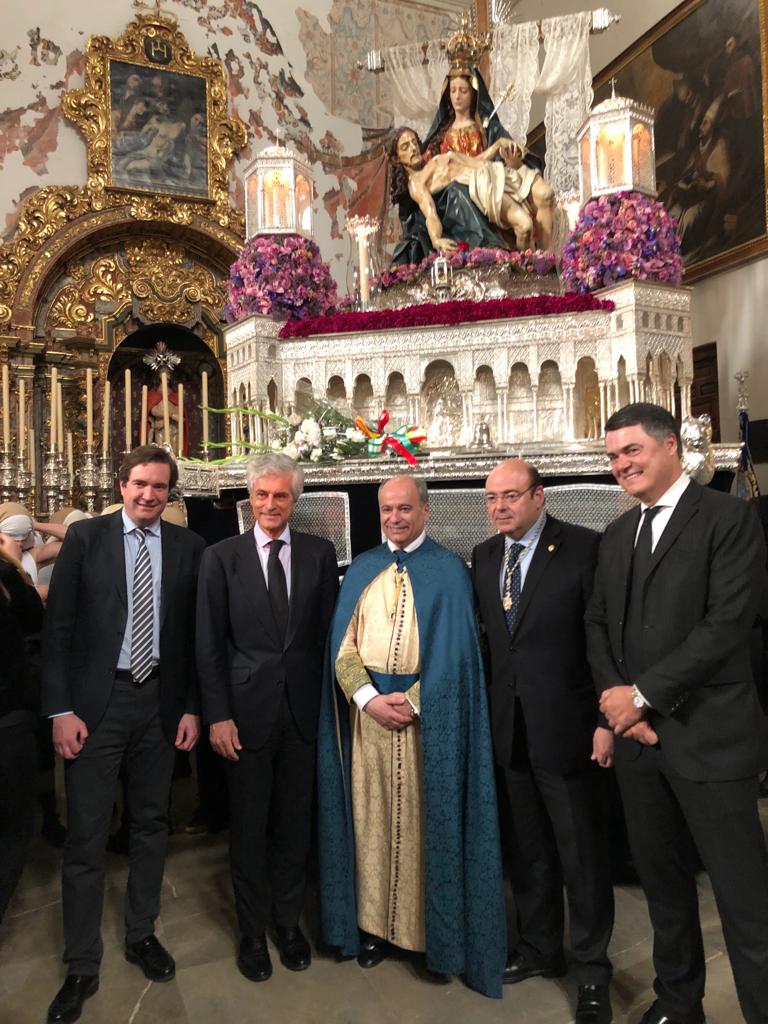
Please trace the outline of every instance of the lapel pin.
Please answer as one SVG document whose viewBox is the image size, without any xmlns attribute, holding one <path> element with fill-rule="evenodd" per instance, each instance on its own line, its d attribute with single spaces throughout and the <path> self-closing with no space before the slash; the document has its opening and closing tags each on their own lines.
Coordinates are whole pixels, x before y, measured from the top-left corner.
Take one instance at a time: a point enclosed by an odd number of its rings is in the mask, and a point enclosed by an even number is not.
<svg viewBox="0 0 768 1024">
<path fill-rule="evenodd" d="M 551 552 L 555 551 L 555 546 L 554 544 L 550 544 L 547 549 L 549 553 L 553 553 Z"/>
</svg>

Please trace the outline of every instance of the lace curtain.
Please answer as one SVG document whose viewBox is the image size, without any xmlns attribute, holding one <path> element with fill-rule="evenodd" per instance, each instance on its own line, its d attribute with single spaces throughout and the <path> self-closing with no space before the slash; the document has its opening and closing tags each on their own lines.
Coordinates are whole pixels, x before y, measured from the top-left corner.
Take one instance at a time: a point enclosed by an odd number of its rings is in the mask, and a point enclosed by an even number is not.
<svg viewBox="0 0 768 1024">
<path fill-rule="evenodd" d="M 557 193 L 579 188 L 576 134 L 591 106 L 593 97 L 589 51 L 589 34 L 592 22 L 592 12 L 588 11 L 577 14 L 547 19 L 542 22 L 542 34 L 544 39 L 545 59 L 535 91 L 545 96 L 546 165 L 545 176 Z"/>
<path fill-rule="evenodd" d="M 385 78 L 391 90 L 393 126 L 407 125 L 415 129 L 423 140 L 431 124 L 438 106 L 442 87 L 447 71 L 447 59 L 438 42 L 434 41 L 429 43 L 426 54 L 429 63 L 423 64 L 424 53 L 421 44 L 409 44 L 396 46 L 385 49 L 382 54 L 385 60 Z"/>
<path fill-rule="evenodd" d="M 512 92 L 504 102 L 498 112 L 498 116 L 514 141 L 521 146 L 525 145 L 529 124 L 531 98 L 539 74 L 538 59 L 539 45 L 537 22 L 528 22 L 521 24 L 500 24 L 495 28 L 493 47 L 491 51 L 491 79 L 488 85 L 491 98 L 497 103 L 510 81 L 514 81 Z"/>
</svg>

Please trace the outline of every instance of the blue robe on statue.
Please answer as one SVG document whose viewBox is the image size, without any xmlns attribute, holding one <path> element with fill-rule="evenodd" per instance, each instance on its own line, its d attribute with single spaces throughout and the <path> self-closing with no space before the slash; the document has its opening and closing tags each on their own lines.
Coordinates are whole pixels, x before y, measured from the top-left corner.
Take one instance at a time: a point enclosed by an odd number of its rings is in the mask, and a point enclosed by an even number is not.
<svg viewBox="0 0 768 1024">
<path fill-rule="evenodd" d="M 425 852 L 425 919 L 427 968 L 435 972 L 464 977 L 466 983 L 487 996 L 500 998 L 506 954 L 506 930 L 496 796 L 485 684 L 477 635 L 471 582 L 465 564 L 452 552 L 428 538 L 405 558 L 417 613 L 420 653 L 420 690 Z M 354 829 L 351 798 L 351 758 L 348 702 L 336 683 L 335 666 L 338 651 L 363 590 L 396 558 L 385 543 L 355 559 L 345 577 L 330 632 L 318 734 L 318 801 L 321 919 L 324 940 L 350 957 L 359 953 Z"/>
</svg>

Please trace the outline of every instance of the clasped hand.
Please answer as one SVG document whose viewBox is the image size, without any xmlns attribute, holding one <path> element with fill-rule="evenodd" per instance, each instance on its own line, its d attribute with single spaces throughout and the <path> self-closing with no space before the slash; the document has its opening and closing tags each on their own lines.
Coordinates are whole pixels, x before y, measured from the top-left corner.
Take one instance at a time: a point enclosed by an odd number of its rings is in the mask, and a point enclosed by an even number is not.
<svg viewBox="0 0 768 1024">
<path fill-rule="evenodd" d="M 658 741 L 658 736 L 651 726 L 643 719 L 648 709 L 635 707 L 632 697 L 632 686 L 622 685 L 606 689 L 600 696 L 600 709 L 615 733 L 646 745 L 655 745 Z"/>
<path fill-rule="evenodd" d="M 398 730 L 409 726 L 414 721 L 414 710 L 404 693 L 395 692 L 390 694 L 380 694 L 366 703 L 364 711 L 380 725 L 384 728 L 390 730 Z"/>
</svg>

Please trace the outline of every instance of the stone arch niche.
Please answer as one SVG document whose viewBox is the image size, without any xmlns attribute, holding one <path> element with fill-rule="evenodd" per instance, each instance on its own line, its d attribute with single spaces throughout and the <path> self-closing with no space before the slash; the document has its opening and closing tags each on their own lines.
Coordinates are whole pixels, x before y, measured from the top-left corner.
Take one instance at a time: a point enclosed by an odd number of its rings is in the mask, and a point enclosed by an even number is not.
<svg viewBox="0 0 768 1024">
<path fill-rule="evenodd" d="M 354 385 L 352 403 L 354 411 L 367 421 L 371 421 L 374 417 L 376 413 L 375 406 L 375 397 L 371 379 L 368 374 L 360 374 L 356 379 Z"/>
<path fill-rule="evenodd" d="M 508 392 L 508 440 L 514 443 L 520 443 L 533 440 L 534 435 L 533 412 L 533 394 L 530 375 L 527 364 L 521 362 L 515 362 L 510 370 Z"/>
<path fill-rule="evenodd" d="M 385 406 L 389 413 L 391 426 L 396 427 L 406 424 L 408 419 L 408 398 L 406 382 L 402 373 L 397 370 L 389 374 L 385 394 Z"/>
<path fill-rule="evenodd" d="M 421 391 L 421 422 L 427 431 L 427 442 L 430 447 L 450 447 L 458 443 L 462 425 L 462 407 L 461 396 L 453 365 L 446 360 L 439 359 L 431 362 L 426 366 Z"/>
<path fill-rule="evenodd" d="M 174 452 L 198 457 L 202 449 L 202 371 L 208 373 L 208 403 L 214 408 L 226 405 L 224 379 L 220 364 L 203 340 L 190 329 L 171 323 L 159 323 L 140 327 L 126 335 L 111 354 L 106 371 L 111 390 L 111 405 L 115 411 L 110 421 L 110 450 L 118 453 L 138 444 L 142 437 L 143 387 L 147 389 L 147 417 L 145 429 L 147 442 L 163 443 L 164 433 L 161 373 L 167 373 L 169 398 L 170 442 Z M 126 378 L 126 370 L 130 371 L 131 437 L 126 439 L 124 414 Z M 212 442 L 224 441 L 225 433 L 222 417 L 209 416 L 209 435 Z M 246 407 L 250 398 L 243 383 L 232 391 L 233 404 Z M 179 385 L 183 385 L 183 418 L 179 415 Z M 179 418 L 183 419 L 183 437 L 179 438 Z"/>
<path fill-rule="evenodd" d="M 267 393 L 268 411 L 276 414 L 278 402 L 278 389 L 274 377 L 271 377 L 267 386 Z"/>
<path fill-rule="evenodd" d="M 576 438 L 596 439 L 601 436 L 600 398 L 599 383 L 594 358 L 587 356 L 579 358 L 576 369 L 574 399 L 574 432 Z"/>
<path fill-rule="evenodd" d="M 472 403 L 473 420 L 475 424 L 486 422 L 494 434 L 498 409 L 496 384 L 492 367 L 485 365 L 480 365 L 476 370 L 473 388 Z"/>
<path fill-rule="evenodd" d="M 338 375 L 332 375 L 328 381 L 326 391 L 326 397 L 330 404 L 339 409 L 347 403 L 347 395 L 346 386 L 342 377 Z"/>
<path fill-rule="evenodd" d="M 309 417 L 314 407 L 315 401 L 312 381 L 306 377 L 302 377 L 297 380 L 294 391 L 294 412 L 303 418 Z"/>
<path fill-rule="evenodd" d="M 537 419 L 538 427 L 537 440 L 560 440 L 564 435 L 564 424 L 563 391 L 560 371 L 557 363 L 552 360 L 545 360 L 540 366 L 537 399 Z"/>
<path fill-rule="evenodd" d="M 626 370 L 626 359 L 621 355 L 617 363 L 617 409 L 622 408 L 630 402 L 630 390 Z"/>
</svg>

